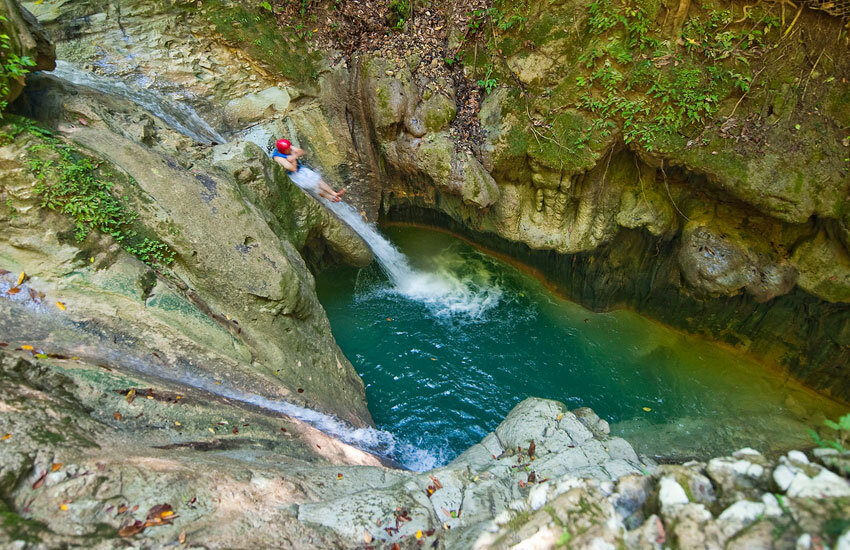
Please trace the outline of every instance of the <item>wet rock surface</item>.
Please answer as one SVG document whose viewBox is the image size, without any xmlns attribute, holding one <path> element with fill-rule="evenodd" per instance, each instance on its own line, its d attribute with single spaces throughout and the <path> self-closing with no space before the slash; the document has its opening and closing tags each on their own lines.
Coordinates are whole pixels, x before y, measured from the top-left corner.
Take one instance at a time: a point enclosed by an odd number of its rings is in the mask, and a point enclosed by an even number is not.
<svg viewBox="0 0 850 550">
<path fill-rule="evenodd" d="M 334 184 L 351 186 L 349 198 L 367 218 L 408 208 L 440 212 L 467 229 L 561 256 L 551 261 L 577 297 L 597 309 L 628 303 L 671 324 L 714 335 L 789 366 L 794 374 L 814 386 L 850 396 L 845 370 L 850 339 L 846 168 L 836 155 L 808 154 L 840 148 L 834 123 L 817 128 L 801 120 L 802 146 L 789 146 L 790 97 L 768 101 L 789 122 L 763 129 L 745 124 L 760 107 L 743 98 L 740 117 L 708 128 L 701 138 L 664 154 L 624 145 L 616 133 L 566 157 L 534 146 L 547 129 L 546 112 L 563 109 L 559 123 L 583 133 L 588 117 L 534 89 L 557 87 L 582 38 L 557 38 L 507 55 L 529 103 L 503 85 L 487 96 L 434 53 L 446 40 L 453 54 L 475 20 L 462 12 L 485 4 L 457 5 L 446 14 L 427 11 L 411 24 L 426 49 L 380 27 L 385 10 L 361 20 L 375 35 L 375 48 L 346 50 L 332 65 L 301 55 L 298 70 L 244 53 L 268 38 L 262 26 L 238 47 L 229 33 L 262 21 L 252 12 L 213 22 L 216 6 L 191 11 L 163 2 L 25 2 L 44 22 L 62 60 L 189 102 L 223 133 L 254 137 L 261 148 L 237 139 L 212 147 L 201 147 L 137 105 L 37 76 L 16 108 L 52 129 L 59 139 L 113 172 L 117 192 L 125 194 L 142 224 L 176 253 L 172 268 L 151 267 L 131 256 L 114 238 L 94 233 L 77 243 L 72 221 L 42 207 L 26 158 L 38 138 L 24 133 L 1 147 L 0 270 L 0 511 L 0 543 L 16 548 L 169 546 L 321 548 L 362 546 L 648 548 L 809 548 L 850 546 L 850 496 L 846 454 L 791 452 L 773 461 L 750 449 L 702 463 L 657 466 L 619 438 L 589 409 L 569 411 L 559 402 L 526 399 L 488 436 L 446 467 L 420 474 L 387 468 L 379 459 L 289 416 L 236 401 L 232 393 L 278 399 L 335 414 L 358 427 L 370 424 L 362 383 L 337 347 L 314 292 L 311 271 L 338 260 L 364 266 L 372 257 L 360 240 L 290 182 L 262 153 L 275 135 L 290 135 Z M 734 131 L 768 146 L 766 155 L 719 139 Z M 566 13 L 584 5 L 556 3 L 531 19 Z M 818 95 L 840 125 L 842 102 Z M 836 75 L 846 71 L 846 56 L 828 55 Z M 812 77 L 815 71 L 795 56 L 787 65 Z M 807 10 L 798 28 L 820 24 Z"/>
</svg>

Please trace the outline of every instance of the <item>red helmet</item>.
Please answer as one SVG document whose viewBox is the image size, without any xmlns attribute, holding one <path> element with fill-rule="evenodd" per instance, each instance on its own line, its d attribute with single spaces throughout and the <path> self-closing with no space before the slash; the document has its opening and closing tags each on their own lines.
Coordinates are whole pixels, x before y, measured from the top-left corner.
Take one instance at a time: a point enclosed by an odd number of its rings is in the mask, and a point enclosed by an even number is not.
<svg viewBox="0 0 850 550">
<path fill-rule="evenodd" d="M 291 146 L 291 142 L 286 139 L 277 140 L 276 145 L 277 150 L 282 154 L 287 154 L 290 150 Z"/>
</svg>

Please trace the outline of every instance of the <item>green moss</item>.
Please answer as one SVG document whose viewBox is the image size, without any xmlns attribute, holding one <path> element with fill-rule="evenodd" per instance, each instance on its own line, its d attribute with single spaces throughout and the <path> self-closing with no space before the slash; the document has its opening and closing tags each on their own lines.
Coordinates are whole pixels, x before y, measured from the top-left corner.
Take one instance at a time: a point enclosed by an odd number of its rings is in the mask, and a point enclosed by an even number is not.
<svg viewBox="0 0 850 550">
<path fill-rule="evenodd" d="M 64 442 L 65 438 L 61 434 L 50 431 L 46 429 L 36 429 L 31 432 L 32 439 L 39 443 L 46 444 L 54 444 Z"/>
<path fill-rule="evenodd" d="M 794 187 L 794 193 L 800 193 L 802 190 L 805 178 L 804 177 L 802 173 L 798 172 L 796 176 Z"/>
<path fill-rule="evenodd" d="M 0 525 L 3 531 L 10 540 L 21 540 L 28 543 L 36 544 L 41 542 L 41 533 L 48 531 L 47 526 L 42 523 L 32 520 L 24 518 L 18 514 L 2 499 L 0 499 Z"/>
<path fill-rule="evenodd" d="M 321 56 L 318 52 L 310 53 L 307 41 L 313 34 L 304 22 L 294 21 L 289 27 L 281 27 L 272 14 L 255 3 L 226 1 L 222 0 L 205 0 L 204 7 L 199 14 L 214 24 L 218 32 L 235 47 L 288 79 L 298 83 L 307 83 L 316 77 Z M 183 8 L 194 14 L 197 10 L 193 5 Z"/>
<path fill-rule="evenodd" d="M 36 179 L 35 190 L 41 198 L 40 207 L 66 214 L 74 223 L 73 240 L 79 243 L 83 242 L 93 230 L 111 236 L 129 252 L 150 265 L 158 264 L 167 265 L 173 261 L 174 253 L 169 246 L 159 240 L 153 232 L 136 222 L 137 214 L 129 206 L 129 198 L 117 196 L 116 181 L 107 177 L 116 173 L 102 166 L 103 161 L 93 158 L 29 121 L 18 122 L 9 127 L 11 134 L 33 142 L 27 149 L 27 165 Z M 59 240 L 70 241 L 70 235 L 62 233 Z"/>
</svg>

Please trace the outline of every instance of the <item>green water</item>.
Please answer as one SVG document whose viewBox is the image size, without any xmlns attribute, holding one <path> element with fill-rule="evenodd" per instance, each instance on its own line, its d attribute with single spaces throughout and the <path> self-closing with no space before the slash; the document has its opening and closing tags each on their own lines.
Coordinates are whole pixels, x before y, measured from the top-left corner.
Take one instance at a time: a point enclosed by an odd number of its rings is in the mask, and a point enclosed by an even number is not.
<svg viewBox="0 0 850 550">
<path fill-rule="evenodd" d="M 437 295 L 432 300 L 410 299 L 395 291 L 376 263 L 362 270 L 341 268 L 325 271 L 317 279 L 318 295 L 329 316 L 335 338 L 365 382 L 369 407 L 378 427 L 393 433 L 397 439 L 428 450 L 434 463 L 446 463 L 494 429 L 515 404 L 533 395 L 563 401 L 570 409 L 587 406 L 611 423 L 611 432 L 627 438 L 640 453 L 659 458 L 706 458 L 747 446 L 766 452 L 812 446 L 805 429 L 844 412 L 841 406 L 814 394 L 754 362 L 701 339 L 674 332 L 628 311 L 596 314 L 553 294 L 533 277 L 448 235 L 419 228 L 389 227 L 383 231 L 419 270 L 440 275 L 454 291 L 448 298 Z"/>
</svg>

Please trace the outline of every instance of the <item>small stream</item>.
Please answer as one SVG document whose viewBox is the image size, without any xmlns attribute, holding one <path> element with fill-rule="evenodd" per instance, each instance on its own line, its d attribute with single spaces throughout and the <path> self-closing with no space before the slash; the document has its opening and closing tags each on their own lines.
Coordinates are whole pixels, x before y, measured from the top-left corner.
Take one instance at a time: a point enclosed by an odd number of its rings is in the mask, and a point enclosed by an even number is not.
<svg viewBox="0 0 850 550">
<path fill-rule="evenodd" d="M 625 437 L 643 454 L 662 459 L 706 458 L 748 446 L 767 453 L 812 445 L 806 429 L 845 412 L 845 408 L 750 360 L 705 340 L 670 330 L 629 311 L 596 314 L 553 294 L 531 276 L 447 234 L 418 228 L 393 226 L 384 231 L 406 257 L 407 283 L 398 285 L 391 269 L 386 272 L 374 264 L 362 270 L 341 267 L 323 272 L 317 279 L 318 295 L 329 316 L 335 338 L 365 382 L 370 409 L 379 428 L 393 433 L 399 441 L 423 448 L 438 464 L 447 462 L 495 428 L 513 406 L 528 396 L 558 399 L 573 409 L 587 405 L 611 423 L 612 433 Z"/>
</svg>

